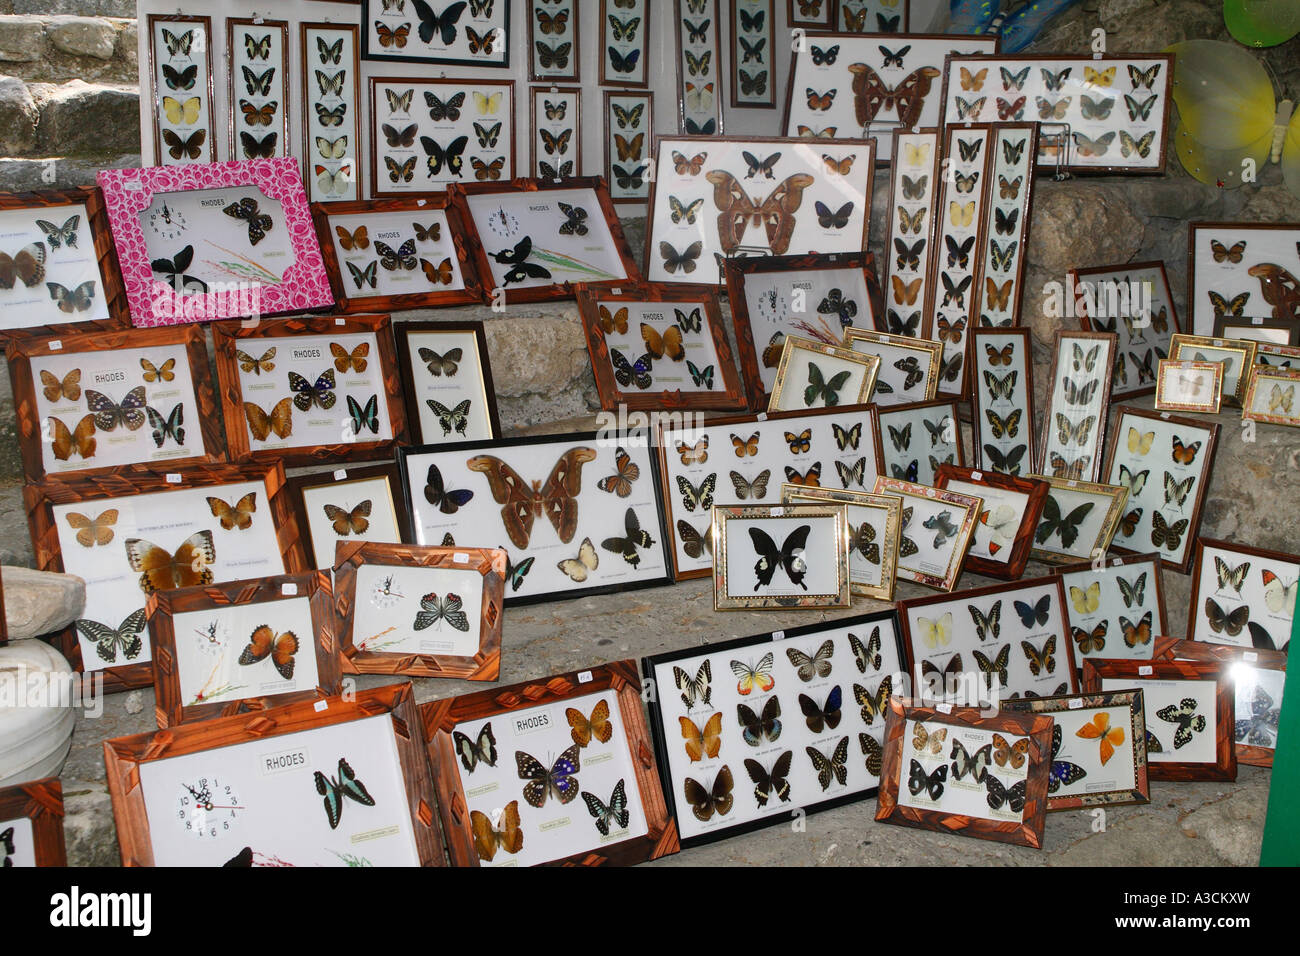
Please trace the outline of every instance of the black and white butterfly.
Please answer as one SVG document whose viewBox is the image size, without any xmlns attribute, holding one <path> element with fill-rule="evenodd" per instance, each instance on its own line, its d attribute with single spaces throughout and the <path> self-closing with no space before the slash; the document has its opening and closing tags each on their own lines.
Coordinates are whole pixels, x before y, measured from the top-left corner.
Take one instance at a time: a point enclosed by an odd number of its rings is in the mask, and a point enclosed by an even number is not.
<svg viewBox="0 0 1300 956">
<path fill-rule="evenodd" d="M 779 548 L 775 542 L 767 533 L 752 525 L 748 530 L 754 549 L 758 556 L 754 568 L 756 580 L 754 590 L 770 585 L 778 565 L 782 567 L 791 582 L 806 591 L 808 586 L 803 581 L 809 567 L 803 556 L 811 525 L 800 525 L 786 537 Z"/>
<path fill-rule="evenodd" d="M 620 830 L 628 828 L 629 814 L 624 779 L 620 778 L 614 788 L 608 802 L 603 802 L 593 794 L 583 791 L 581 795 L 590 815 L 594 818 L 595 826 L 602 836 L 608 836 L 611 830 L 611 824 L 616 824 Z"/>
<path fill-rule="evenodd" d="M 620 554 L 626 562 L 635 568 L 639 565 L 641 558 L 637 549 L 647 549 L 654 546 L 655 540 L 642 528 L 634 509 L 630 507 L 626 509 L 624 519 L 625 527 L 623 537 L 615 536 L 604 539 L 601 543 L 601 547 L 608 551 Z"/>
<path fill-rule="evenodd" d="M 1199 705 L 1195 698 L 1185 696 L 1177 705 L 1171 704 L 1156 711 L 1159 719 L 1176 725 L 1174 740 L 1175 751 L 1191 742 L 1195 733 L 1203 732 L 1207 724 L 1205 715 L 1196 713 Z"/>
</svg>

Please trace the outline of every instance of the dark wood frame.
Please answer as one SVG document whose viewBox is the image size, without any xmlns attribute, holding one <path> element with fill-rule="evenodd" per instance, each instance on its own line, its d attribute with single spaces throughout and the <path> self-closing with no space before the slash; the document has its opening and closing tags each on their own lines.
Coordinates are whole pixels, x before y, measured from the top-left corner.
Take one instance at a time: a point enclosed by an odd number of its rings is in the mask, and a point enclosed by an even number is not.
<svg viewBox="0 0 1300 956">
<path fill-rule="evenodd" d="M 346 672 L 361 674 L 399 674 L 411 676 L 493 681 L 499 678 L 501 651 L 501 613 L 505 586 L 506 554 L 503 550 L 471 547 L 437 547 L 369 542 L 340 542 L 336 550 L 335 575 L 335 607 L 342 665 Z M 477 572 L 483 579 L 478 651 L 470 658 L 450 655 L 359 650 L 354 643 L 354 629 L 360 607 L 356 597 L 357 567 L 363 564 Z"/>
<path fill-rule="evenodd" d="M 410 516 L 406 509 L 405 496 L 402 492 L 400 472 L 395 462 L 384 463 L 356 468 L 344 468 L 307 474 L 300 474 L 288 479 L 286 483 L 295 517 L 303 539 L 305 552 L 309 564 L 315 564 L 315 548 L 304 494 L 305 490 L 329 486 L 334 484 L 384 478 L 388 480 L 394 515 L 399 534 L 403 539 L 411 535 Z M 330 562 L 319 570 L 328 571 L 335 565 L 332 555 Z M 336 538 L 334 544 L 351 542 L 341 538 Z"/>
<path fill-rule="evenodd" d="M 1162 561 L 1157 551 L 1148 553 L 1135 553 L 1123 556 L 1106 556 L 1105 565 L 1110 568 L 1139 564 L 1150 567 L 1152 576 L 1151 585 L 1154 589 L 1157 606 L 1157 619 L 1153 621 L 1153 650 L 1156 634 L 1164 635 L 1168 630 L 1168 618 L 1162 578 Z M 1062 576 L 1063 589 L 1069 587 L 1064 580 L 1064 575 L 1093 569 L 1091 562 L 1078 562 L 1071 564 L 1060 564 L 1052 566 L 1047 570 L 1049 574 Z M 1071 617 L 1071 605 L 1068 601 L 1065 606 L 1067 622 L 1072 628 L 1076 626 Z M 1087 659 L 1085 655 L 1079 654 L 1079 660 Z"/>
<path fill-rule="evenodd" d="M 602 174 L 608 183 L 614 183 L 613 160 L 610 149 L 611 140 L 613 135 L 611 99 L 625 97 L 644 98 L 645 108 L 642 115 L 641 131 L 646 135 L 641 159 L 646 165 L 646 172 L 643 185 L 650 183 L 648 173 L 653 164 L 654 136 L 654 120 L 653 91 L 633 89 L 612 89 L 603 91 L 603 163 Z M 648 199 L 648 189 L 646 197 L 614 197 L 611 191 L 611 200 L 615 205 L 624 204 L 645 204 Z"/>
<path fill-rule="evenodd" d="M 213 323 L 214 352 L 228 449 L 231 461 L 282 462 L 289 467 L 388 457 L 408 439 L 406 412 L 389 316 L 385 314 L 343 317 L 296 317 L 273 323 L 263 322 L 250 325 L 238 319 Z M 388 439 L 324 445 L 303 445 L 280 448 L 253 449 L 244 415 L 240 371 L 235 353 L 237 346 L 250 339 L 266 341 L 305 335 L 373 333 L 377 351 L 368 359 L 378 365 L 392 437 Z"/>
<path fill-rule="evenodd" d="M 1101 398 L 1097 413 L 1095 442 L 1091 445 L 1092 453 L 1089 465 L 1075 480 L 1098 483 L 1106 437 L 1111 381 L 1114 369 L 1114 358 L 1118 348 L 1117 333 L 1057 330 L 1053 334 L 1051 369 L 1048 379 L 1047 406 L 1043 420 L 1039 443 L 1033 462 L 1033 470 L 1040 475 L 1048 475 L 1047 449 L 1050 445 L 1050 432 L 1054 425 L 1053 416 L 1057 409 L 1053 401 L 1058 375 L 1065 364 L 1060 361 L 1065 340 L 1094 340 L 1108 342 L 1109 349 L 1104 368 L 1100 370 L 1098 394 Z M 1084 448 L 1073 451 L 1076 462 Z"/>
<path fill-rule="evenodd" d="M 1122 486 L 1037 474 L 1029 476 L 1046 481 L 1051 489 L 1061 488 L 1101 498 L 1105 494 L 1109 499 L 1108 513 L 1104 518 L 1097 537 L 1089 550 L 1090 555 L 1107 552 L 1123 516 L 1123 508 L 1128 499 L 1128 490 Z M 1046 564 L 1074 564 L 1083 560 L 1077 555 L 1043 549 L 1036 543 L 1030 554 L 1033 559 Z"/>
<path fill-rule="evenodd" d="M 594 292 L 584 284 L 575 286 L 575 296 L 602 408 L 616 412 L 621 405 L 631 410 L 677 409 L 690 410 L 746 410 L 748 402 L 728 344 L 717 295 L 713 292 L 697 293 L 659 284 L 634 284 Z M 717 358 L 717 369 L 722 388 L 705 392 L 684 391 L 680 389 L 639 391 L 622 387 L 614 377 L 612 361 L 597 311 L 598 301 L 621 298 L 635 303 L 658 302 L 701 306 L 704 318 Z"/>
<path fill-rule="evenodd" d="M 538 6 L 535 0 L 528 0 L 527 6 L 528 14 L 528 78 L 530 82 L 541 84 L 549 84 L 557 82 L 576 82 L 580 80 L 580 46 L 579 0 L 564 0 L 561 10 L 556 12 L 568 11 L 570 16 L 564 42 L 571 42 L 570 60 L 572 67 L 571 72 L 544 74 L 538 72 L 538 61 L 535 44 L 541 38 L 537 33 L 536 13 L 544 8 Z"/>
<path fill-rule="evenodd" d="M 1022 364 L 1018 370 L 1024 372 L 1024 400 L 1021 427 L 1027 449 L 1019 467 L 1022 474 L 1027 474 L 1033 467 L 1036 457 L 1037 432 L 1034 426 L 1033 349 L 1032 333 L 1028 328 L 1006 327 L 976 327 L 970 331 L 967 360 L 973 373 L 976 368 L 978 350 L 981 338 L 1013 336 L 1021 339 L 1014 352 Z M 985 468 L 983 460 L 985 406 L 981 398 L 983 394 L 982 387 L 972 373 L 972 461 L 976 468 Z"/>
<path fill-rule="evenodd" d="M 48 777 L 0 789 L 0 820 L 27 817 L 31 822 L 34 844 L 35 865 L 39 867 L 67 867 L 67 859 L 63 820 L 65 813 L 61 782 L 58 777 Z"/>
<path fill-rule="evenodd" d="M 1256 363 L 1258 344 L 1256 340 L 1242 339 L 1216 338 L 1212 336 L 1202 336 L 1191 333 L 1179 333 L 1171 338 L 1168 360 L 1187 361 L 1195 359 L 1182 358 L 1183 349 L 1191 350 L 1198 347 L 1215 350 L 1236 352 L 1243 351 L 1241 369 L 1235 389 L 1231 393 L 1226 390 L 1226 380 L 1228 373 L 1226 369 L 1224 375 L 1225 382 L 1222 394 L 1222 404 L 1226 406 L 1242 407 L 1249 380 L 1251 367 Z"/>
<path fill-rule="evenodd" d="M 480 69 L 484 68 L 505 70 L 510 68 L 510 3 L 504 6 L 504 17 L 500 25 L 503 56 L 500 62 L 495 61 L 486 63 L 473 59 L 458 59 L 447 57 L 404 55 L 385 53 L 381 50 L 372 50 L 369 45 L 369 30 L 363 31 L 360 40 L 364 44 L 360 49 L 361 58 L 368 61 L 391 61 L 409 63 L 458 65 Z M 362 4 L 359 19 L 360 23 L 369 23 L 371 19 L 371 8 L 376 0 L 343 0 L 343 2 L 358 3 Z M 498 28 L 490 27 L 489 32 Z"/>
<path fill-rule="evenodd" d="M 640 25 L 640 59 L 642 66 L 641 72 L 644 78 L 640 81 L 620 80 L 617 75 L 609 76 L 606 69 L 608 62 L 607 49 L 608 45 L 607 32 L 609 10 L 606 6 L 606 0 L 599 0 L 598 41 L 597 51 L 599 58 L 598 82 L 601 87 L 610 87 L 648 89 L 651 87 L 651 68 L 649 62 L 650 44 L 649 40 L 652 6 L 652 0 L 644 0 L 643 21 Z M 575 41 L 572 55 L 576 58 L 581 53 Z"/>
<path fill-rule="evenodd" d="M 151 593 L 146 606 L 153 651 L 153 669 L 156 694 L 155 716 L 160 729 L 191 722 L 236 714 L 260 712 L 286 704 L 324 699 L 341 692 L 341 672 L 329 572 L 317 571 Z M 300 650 L 314 650 L 317 663 L 319 684 L 313 689 L 274 695 L 264 695 L 229 701 L 186 705 L 181 694 L 178 660 L 179 651 L 174 626 L 173 615 L 210 608 L 214 610 L 263 603 L 304 596 L 310 598 L 312 635 L 300 635 Z M 285 585 L 293 589 L 286 595 Z"/>
<path fill-rule="evenodd" d="M 683 0 L 673 0 L 673 18 L 676 44 L 673 48 L 676 52 L 674 70 L 677 78 L 673 88 L 676 101 L 676 136 L 704 136 L 704 133 L 693 134 L 686 132 L 685 87 L 687 72 L 684 53 L 686 49 L 682 34 Z M 704 52 L 713 54 L 714 69 L 712 73 L 712 81 L 717 85 L 714 94 L 714 117 L 717 128 L 711 136 L 720 136 L 724 134 L 725 111 L 722 107 L 723 81 L 721 44 L 719 38 L 721 6 L 719 0 L 705 0 L 706 4 L 712 7 L 712 13 L 697 14 L 711 17 L 713 29 L 711 48 Z M 652 180 L 651 189 L 653 194 L 654 185 Z"/>
<path fill-rule="evenodd" d="M 1010 306 L 1011 327 L 1020 327 L 1031 227 L 1034 186 L 1037 170 L 1039 122 L 1000 122 L 992 124 L 991 142 L 1003 142 L 1003 132 L 1019 129 L 1026 131 L 1027 164 L 1022 185 L 1023 193 L 1016 208 L 1020 211 L 1020 225 L 1016 239 L 1019 244 L 1015 254 L 1014 284 Z M 995 199 L 993 193 L 995 188 L 994 177 L 998 170 L 1000 157 L 993 154 L 988 165 L 988 177 L 985 187 L 987 195 L 984 242 L 979 245 L 981 252 L 981 283 L 976 290 L 972 309 L 973 327 L 981 327 L 977 317 L 982 317 L 988 276 L 986 266 L 989 262 L 990 243 L 997 238 L 995 205 L 1000 199 Z"/>
<path fill-rule="evenodd" d="M 942 578 L 911 568 L 902 568 L 901 555 L 895 567 L 896 580 L 904 579 L 941 592 L 946 597 L 951 595 L 963 572 L 970 539 L 973 535 L 973 527 L 979 516 L 973 504 L 980 499 L 963 493 L 943 490 L 881 475 L 877 479 L 873 488 L 874 494 L 892 494 L 903 499 L 903 510 L 907 509 L 907 499 L 913 497 L 923 497 L 930 500 L 941 500 L 964 510 L 959 538 L 954 539 L 953 552 L 954 558 L 950 559 L 948 576 Z M 900 545 L 903 529 L 903 523 L 900 517 Z"/>
<path fill-rule="evenodd" d="M 1081 280 L 1087 281 L 1094 276 L 1134 271 L 1144 269 L 1153 269 L 1159 272 L 1168 304 L 1171 329 L 1170 336 L 1184 331 L 1178 316 L 1164 262 L 1159 260 L 1118 265 L 1071 269 L 1066 273 L 1069 284 L 1067 295 L 1084 331 L 1103 331 L 1094 327 L 1094 323 L 1087 313 L 1086 304 L 1075 293 Z M 1153 394 L 1156 389 L 1156 382 L 1133 389 L 1126 389 L 1122 395 L 1113 396 L 1114 399 L 1127 400 L 1144 395 Z"/>
<path fill-rule="evenodd" d="M 1195 298 L 1196 246 L 1196 237 L 1198 230 L 1231 229 L 1235 231 L 1242 230 L 1262 230 L 1295 231 L 1300 235 L 1300 222 L 1254 222 L 1204 221 L 1197 220 L 1188 223 L 1187 301 L 1187 333 L 1197 335 L 1195 319 L 1197 303 Z"/>
<path fill-rule="evenodd" d="M 212 49 L 214 37 L 211 17 L 206 15 L 177 14 L 149 14 L 146 21 L 149 77 L 150 108 L 154 145 L 154 166 L 164 166 L 163 156 L 162 125 L 159 120 L 162 92 L 158 86 L 158 60 L 155 47 L 155 25 L 163 23 L 181 23 L 201 25 L 205 35 L 203 57 L 206 62 L 206 100 L 205 109 L 207 114 L 206 139 L 207 162 L 211 163 L 217 160 L 216 137 L 216 120 L 214 102 L 214 81 L 212 67 Z M 229 109 L 234 110 L 233 104 L 228 104 Z M 198 62 L 191 56 L 191 62 Z"/>
<path fill-rule="evenodd" d="M 1023 715 L 1007 713 L 991 716 L 976 708 L 935 708 L 915 705 L 906 698 L 890 698 L 883 746 L 884 755 L 876 816 L 877 821 L 1041 849 L 1046 809 L 1046 792 L 1051 759 L 1052 718 L 1041 715 Z M 899 789 L 902 783 L 904 733 L 908 719 L 1000 732 L 1028 738 L 1030 742 L 1026 772 L 1026 799 L 1021 823 L 999 822 L 934 810 L 899 805 Z"/>
<path fill-rule="evenodd" d="M 480 322 L 404 321 L 394 325 L 398 362 L 398 369 L 403 385 L 411 443 L 416 445 L 433 444 L 436 437 L 423 435 L 418 405 L 419 399 L 411 385 L 415 368 L 416 354 L 411 351 L 410 333 L 439 332 L 451 333 L 474 332 L 480 359 L 478 369 L 493 438 L 500 438 L 503 433 L 497 407 L 493 376 L 491 370 L 484 323 Z"/>
<path fill-rule="evenodd" d="M 629 865 L 679 852 L 677 825 L 666 804 L 656 764 L 650 731 L 642 710 L 640 677 L 634 661 L 624 659 L 584 671 L 559 674 L 551 677 L 425 703 L 419 709 L 450 859 L 454 866 L 473 866 L 478 861 L 451 733 L 460 724 L 608 690 L 614 694 L 636 773 L 636 784 L 649 829 L 648 835 L 582 851 L 553 862 L 559 865 L 599 866 L 604 865 Z"/>
<path fill-rule="evenodd" d="M 1203 552 L 1207 546 L 1280 563 L 1300 566 L 1300 554 L 1291 554 L 1279 551 L 1243 545 L 1227 540 L 1207 538 L 1197 536 L 1189 570 L 1185 569 L 1183 573 L 1190 574 L 1191 580 L 1189 596 L 1191 610 L 1188 617 L 1185 640 L 1188 644 L 1209 642 L 1199 642 L 1195 640 L 1196 624 L 1199 616 L 1197 608 L 1201 598 L 1201 570 L 1203 563 Z M 1233 647 L 1238 645 L 1215 645 Z M 1286 647 L 1290 646 L 1289 635 Z M 1246 650 L 1253 649 L 1245 646 Z M 1258 651 L 1265 649 L 1254 648 Z"/>
<path fill-rule="evenodd" d="M 1029 559 L 1035 533 L 1050 486 L 1038 479 L 1011 476 L 993 472 L 984 472 L 971 468 L 942 464 L 938 470 L 933 483 L 935 487 L 946 489 L 952 481 L 961 481 L 1026 495 L 1028 499 L 1012 544 L 1007 563 L 1002 563 L 968 554 L 965 563 L 966 570 L 1004 580 L 1015 580 L 1022 577 Z"/>
<path fill-rule="evenodd" d="M 237 26 L 256 27 L 280 32 L 282 57 L 275 67 L 281 72 L 279 113 L 281 121 L 278 130 L 282 147 L 278 155 L 292 155 L 289 139 L 289 127 L 288 114 L 292 103 L 289 84 L 289 24 L 287 20 L 266 20 L 255 17 L 227 17 L 226 22 L 226 49 L 225 66 L 227 73 L 228 145 L 229 155 L 232 160 L 240 160 L 246 158 L 238 153 L 237 120 L 239 113 L 237 109 L 236 76 L 233 69 L 235 45 L 235 30 Z"/>
<path fill-rule="evenodd" d="M 853 598 L 849 577 L 847 542 L 848 534 L 846 511 L 842 503 L 834 502 L 816 503 L 805 502 L 796 504 L 734 504 L 714 506 L 711 531 L 714 542 L 713 584 L 713 611 L 814 609 L 849 608 Z M 832 522 L 835 528 L 837 591 L 816 593 L 805 591 L 804 595 L 738 594 L 729 588 L 727 581 L 728 521 L 755 522 L 788 518 L 802 518 Z"/>
<path fill-rule="evenodd" d="M 409 807 L 416 851 L 423 866 L 444 866 L 442 850 L 443 837 L 436 812 L 433 785 L 422 751 L 423 742 L 411 683 L 360 690 L 350 697 L 333 697 L 317 702 L 306 701 L 269 709 L 251 719 L 243 715 L 233 715 L 157 731 L 106 740 L 102 746 L 123 866 L 154 866 L 154 854 L 139 772 L 142 763 L 333 726 L 382 714 L 389 715 Z"/>
<path fill-rule="evenodd" d="M 886 420 L 889 416 L 901 413 L 908 413 L 923 409 L 935 409 L 942 406 L 948 409 L 948 416 L 952 420 L 956 458 L 952 464 L 962 468 L 966 467 L 966 456 L 964 451 L 959 413 L 959 400 L 951 397 L 940 397 L 932 400 L 887 406 L 880 409 L 877 416 L 879 427 L 883 430 L 889 424 Z M 885 437 L 882 432 L 881 441 L 881 467 L 883 475 L 893 463 L 885 447 Z M 904 478 L 896 480 L 908 480 Z"/>
<path fill-rule="evenodd" d="M 10 378 L 14 396 L 19 450 L 22 456 L 24 477 L 30 482 L 40 481 L 46 474 L 42 452 L 45 442 L 42 419 L 38 417 L 36 398 L 38 387 L 32 373 L 31 360 L 37 357 L 106 352 L 112 350 L 184 345 L 193 387 L 194 409 L 199 420 L 189 422 L 188 429 L 198 429 L 205 454 L 182 458 L 138 462 L 158 470 L 182 469 L 198 464 L 214 464 L 226 461 L 216 413 L 217 403 L 211 386 L 205 333 L 202 326 L 192 324 L 116 331 L 88 332 L 51 339 L 44 331 L 15 334 L 9 340 L 7 354 Z M 101 466 L 59 471 L 60 476 L 96 475 L 114 471 L 123 466 Z"/>
<path fill-rule="evenodd" d="M 762 38 L 768 40 L 768 52 L 766 69 L 768 73 L 767 96 L 766 101 L 740 101 L 738 94 L 740 85 L 738 72 L 741 62 L 737 52 L 737 39 L 740 32 L 738 8 L 734 0 L 730 5 L 733 17 L 729 22 L 729 62 L 732 73 L 728 78 L 730 87 L 730 108 L 761 109 L 776 109 L 776 65 L 775 65 L 777 34 L 775 19 L 775 0 L 750 0 L 755 3 L 766 4 L 762 12 L 766 14 L 767 28 Z M 680 34 L 680 17 L 678 30 Z M 787 0 L 788 4 L 794 0 Z"/>
<path fill-rule="evenodd" d="M 528 177 L 542 178 L 537 163 L 539 157 L 538 144 L 541 129 L 537 124 L 537 101 L 539 96 L 566 94 L 573 97 L 573 105 L 575 109 L 570 127 L 573 135 L 572 142 L 574 170 L 580 176 L 583 170 L 582 151 L 583 129 L 581 123 L 582 87 L 563 87 L 551 85 L 528 87 L 529 139 L 529 154 Z"/>
<path fill-rule="evenodd" d="M 294 574 L 310 570 L 294 516 L 286 496 L 284 466 L 278 462 L 267 466 L 241 465 L 194 465 L 179 475 L 154 472 L 139 466 L 128 466 L 109 474 L 67 480 L 49 475 L 43 482 L 24 486 L 23 497 L 37 570 L 63 572 L 64 564 L 52 506 L 153 493 L 219 486 L 245 481 L 262 481 L 285 573 Z M 153 685 L 153 666 L 151 661 L 110 667 L 95 672 L 103 675 L 105 692 L 112 693 Z M 53 641 L 77 673 L 85 673 L 78 635 L 70 624 Z"/>
<path fill-rule="evenodd" d="M 1240 336 L 1225 330 L 1232 326 L 1244 329 L 1273 329 L 1288 332 L 1288 340 L 1284 343 L 1275 343 L 1293 346 L 1300 345 L 1300 325 L 1289 320 L 1257 317 L 1251 317 L 1244 321 L 1236 321 L 1234 317 L 1216 315 L 1214 324 L 1213 338 L 1241 338 Z"/>
<path fill-rule="evenodd" d="M 484 293 L 475 262 L 464 241 L 467 231 L 458 210 L 451 205 L 445 192 L 423 198 L 404 197 L 382 200 L 378 199 L 309 204 L 322 256 L 335 300 L 335 311 L 347 313 L 403 311 L 409 309 L 480 303 L 484 301 Z M 443 210 L 448 231 L 454 246 L 464 286 L 461 290 L 440 291 L 435 289 L 420 293 L 389 295 L 362 295 L 359 289 L 349 293 L 330 227 L 331 217 L 370 213 L 385 215 L 408 212 L 417 218 L 430 210 Z"/>
<path fill-rule="evenodd" d="M 353 55 L 350 65 L 353 75 L 353 91 L 354 115 L 352 121 L 339 128 L 340 134 L 345 128 L 353 143 L 353 162 L 357 201 L 361 201 L 364 196 L 362 170 L 361 127 L 361 104 L 360 71 L 362 32 L 358 23 L 299 22 L 299 50 L 302 73 L 301 81 L 302 99 L 299 121 L 302 139 L 301 151 L 304 188 L 309 205 L 320 201 L 313 194 L 314 177 L 311 173 L 312 154 L 311 147 L 311 111 L 315 101 L 310 94 L 313 64 L 309 60 L 309 31 L 316 30 L 351 32 Z M 371 109 L 371 135 L 370 164 L 371 182 L 375 184 L 374 113 Z"/>
<path fill-rule="evenodd" d="M 1171 660 L 1154 658 L 1150 660 L 1085 659 L 1082 669 L 1082 689 L 1087 694 L 1102 692 L 1103 679 L 1213 681 L 1216 685 L 1216 710 L 1215 714 L 1216 758 L 1214 763 L 1179 761 L 1148 761 L 1148 775 L 1151 780 L 1189 781 L 1193 780 L 1234 781 L 1237 776 L 1237 761 L 1234 744 L 1235 728 L 1235 695 L 1233 682 L 1221 662 Z"/>
</svg>

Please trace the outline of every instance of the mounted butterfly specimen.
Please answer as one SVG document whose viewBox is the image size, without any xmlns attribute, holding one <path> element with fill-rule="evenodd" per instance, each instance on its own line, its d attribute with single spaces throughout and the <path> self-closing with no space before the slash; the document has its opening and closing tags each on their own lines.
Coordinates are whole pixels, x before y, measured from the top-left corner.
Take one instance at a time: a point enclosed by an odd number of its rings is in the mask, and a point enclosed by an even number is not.
<svg viewBox="0 0 1300 956">
<path fill-rule="evenodd" d="M 575 447 L 563 453 L 544 482 L 527 482 L 509 465 L 495 456 L 483 455 L 473 457 L 466 463 L 469 470 L 482 473 L 487 477 L 489 488 L 495 501 L 503 506 L 500 513 L 508 535 L 517 548 L 527 549 L 536 517 L 545 514 L 562 542 L 569 543 L 577 530 L 578 508 L 577 496 L 581 490 L 581 465 L 596 459 L 596 450 L 585 447 Z"/>
<path fill-rule="evenodd" d="M 800 525 L 786 537 L 779 548 L 773 539 L 764 531 L 752 526 L 748 529 L 750 538 L 758 558 L 755 564 L 755 591 L 770 585 L 778 567 L 783 568 L 791 583 L 807 591 L 807 586 L 804 582 L 808 567 L 803 555 L 811 525 Z"/>
<path fill-rule="evenodd" d="M 646 549 L 654 546 L 655 540 L 642 528 L 634 509 L 630 507 L 625 510 L 624 521 L 624 535 L 607 538 L 601 542 L 601 547 L 608 551 L 621 555 L 626 562 L 636 568 L 642 560 L 637 548 Z"/>
<path fill-rule="evenodd" d="M 119 650 L 125 660 L 133 660 L 138 657 L 143 647 L 143 640 L 141 636 L 146 627 L 145 608 L 141 608 L 126 617 L 117 628 L 89 619 L 79 619 L 74 622 L 74 626 L 84 639 L 95 644 L 97 655 L 104 661 L 111 664 L 116 662 Z"/>
</svg>

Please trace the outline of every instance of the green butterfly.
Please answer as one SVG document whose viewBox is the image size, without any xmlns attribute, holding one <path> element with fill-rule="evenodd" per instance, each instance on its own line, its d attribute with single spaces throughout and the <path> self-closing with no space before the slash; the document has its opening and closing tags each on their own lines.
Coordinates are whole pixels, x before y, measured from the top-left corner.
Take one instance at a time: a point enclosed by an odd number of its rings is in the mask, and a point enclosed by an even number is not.
<svg viewBox="0 0 1300 956">
<path fill-rule="evenodd" d="M 826 406 L 831 407 L 838 405 L 839 401 L 839 390 L 844 386 L 851 376 L 851 370 L 844 370 L 833 376 L 829 381 L 825 380 L 822 372 L 816 363 L 809 362 L 808 372 L 809 382 L 804 392 L 805 405 L 812 407 L 819 397 L 823 398 Z"/>
</svg>

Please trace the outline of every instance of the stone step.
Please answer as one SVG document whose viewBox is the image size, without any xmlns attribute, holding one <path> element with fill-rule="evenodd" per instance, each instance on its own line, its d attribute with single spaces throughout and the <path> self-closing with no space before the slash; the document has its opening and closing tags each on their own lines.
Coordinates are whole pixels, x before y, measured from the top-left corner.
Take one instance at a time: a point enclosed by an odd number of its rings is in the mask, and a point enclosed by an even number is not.
<svg viewBox="0 0 1300 956">
<path fill-rule="evenodd" d="M 35 83 L 28 84 L 15 77 L 1 77 L 0 82 L 0 154 L 10 157 L 81 156 L 109 157 L 128 152 L 138 152 L 140 139 L 139 90 L 133 86 L 89 84 L 76 79 L 63 84 Z"/>
<path fill-rule="evenodd" d="M 27 14 L 93 16 L 125 18 L 134 18 L 136 14 L 136 3 L 132 0 L 0 0 L 0 13 L 15 14 Z"/>
<path fill-rule="evenodd" d="M 137 29 L 135 20 L 79 16 L 0 16 L 0 69 L 24 79 L 57 82 L 73 79 L 130 84 L 138 83 Z"/>
</svg>

